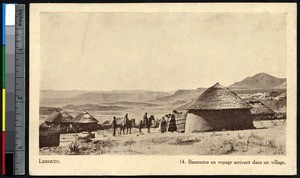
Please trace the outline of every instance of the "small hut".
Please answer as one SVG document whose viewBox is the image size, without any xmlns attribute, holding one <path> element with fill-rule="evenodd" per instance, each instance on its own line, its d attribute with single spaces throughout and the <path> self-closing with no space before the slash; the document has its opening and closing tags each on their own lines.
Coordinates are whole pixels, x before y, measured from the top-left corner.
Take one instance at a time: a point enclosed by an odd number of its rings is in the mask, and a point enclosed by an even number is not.
<svg viewBox="0 0 300 178">
<path fill-rule="evenodd" d="M 60 140 L 60 126 L 58 125 L 54 125 L 50 126 L 44 123 L 40 125 L 39 130 L 39 148 L 46 147 L 50 147 L 59 146 Z"/>
<path fill-rule="evenodd" d="M 72 119 L 72 124 L 76 132 L 87 131 L 96 131 L 98 128 L 98 120 L 95 118 L 90 114 L 86 111 L 84 111 Z"/>
<path fill-rule="evenodd" d="M 55 111 L 48 115 L 45 121 L 45 124 L 50 126 L 55 125 L 60 125 L 60 128 L 62 133 L 66 133 L 71 132 L 72 128 L 72 119 L 74 118 L 65 111 L 61 110 L 62 111 Z"/>
<path fill-rule="evenodd" d="M 196 132 L 211 131 L 229 130 L 250 129 L 254 128 L 250 110 L 252 107 L 245 101 L 238 96 L 233 92 L 227 88 L 217 83 L 205 91 L 187 107 L 188 114 L 187 115 L 185 130 L 186 133 Z"/>
<path fill-rule="evenodd" d="M 253 108 L 250 110 L 254 120 L 264 120 L 275 119 L 275 112 L 258 100 L 250 100 L 252 101 L 248 101 L 249 105 Z"/>
<path fill-rule="evenodd" d="M 51 113 L 51 114 L 47 116 L 45 122 L 47 125 L 51 125 L 53 124 L 57 125 L 63 123 L 70 123 L 73 117 L 66 112 L 62 110 L 60 111 L 55 111 Z"/>
<path fill-rule="evenodd" d="M 112 122 L 109 120 L 104 120 L 106 121 L 102 122 L 102 129 L 111 129 L 112 127 Z"/>
</svg>

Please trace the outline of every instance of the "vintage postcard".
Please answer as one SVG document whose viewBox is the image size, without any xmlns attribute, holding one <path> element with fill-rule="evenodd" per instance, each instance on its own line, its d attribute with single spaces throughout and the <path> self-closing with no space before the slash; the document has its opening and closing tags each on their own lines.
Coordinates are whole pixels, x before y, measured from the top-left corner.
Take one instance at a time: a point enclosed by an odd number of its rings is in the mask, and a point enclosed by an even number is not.
<svg viewBox="0 0 300 178">
<path fill-rule="evenodd" d="M 145 4 L 30 4 L 30 109 L 29 166 L 31 175 L 292 175 L 296 174 L 296 94 L 296 4 L 288 3 L 250 3 L 213 4 L 207 3 L 171 3 Z"/>
</svg>

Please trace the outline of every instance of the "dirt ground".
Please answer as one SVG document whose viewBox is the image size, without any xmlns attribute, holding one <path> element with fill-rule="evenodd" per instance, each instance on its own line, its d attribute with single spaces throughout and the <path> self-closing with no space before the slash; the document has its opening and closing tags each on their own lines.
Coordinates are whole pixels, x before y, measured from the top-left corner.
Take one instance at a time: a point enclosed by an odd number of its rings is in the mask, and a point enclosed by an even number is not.
<svg viewBox="0 0 300 178">
<path fill-rule="evenodd" d="M 131 134 L 125 135 L 120 135 L 118 130 L 116 136 L 112 136 L 112 130 L 103 130 L 95 132 L 95 138 L 88 140 L 77 140 L 74 134 L 61 134 L 60 139 L 60 146 L 56 147 L 46 147 L 40 149 L 40 155 L 99 155 L 103 154 L 126 155 L 138 154 L 145 155 L 286 155 L 286 120 L 273 120 L 271 121 L 254 121 L 254 124 L 257 129 L 249 130 L 223 131 L 217 132 L 185 133 L 160 133 L 158 129 L 156 128 L 151 129 L 151 133 L 147 133 L 146 129 L 144 129 L 142 134 L 138 133 L 138 129 L 133 129 Z"/>
</svg>

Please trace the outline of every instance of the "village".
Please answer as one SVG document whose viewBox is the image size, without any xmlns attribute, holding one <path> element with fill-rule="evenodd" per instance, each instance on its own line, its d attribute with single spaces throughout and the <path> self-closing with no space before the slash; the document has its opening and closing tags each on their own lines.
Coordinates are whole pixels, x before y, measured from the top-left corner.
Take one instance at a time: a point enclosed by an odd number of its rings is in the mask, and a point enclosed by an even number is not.
<svg viewBox="0 0 300 178">
<path fill-rule="evenodd" d="M 254 94 L 237 94 L 228 88 L 217 83 L 207 89 L 199 96 L 170 110 L 164 114 L 157 115 L 148 111 L 140 112 L 141 115 L 132 117 L 130 111 L 123 116 L 114 116 L 100 123 L 94 115 L 88 110 L 83 110 L 73 118 L 65 109 L 57 109 L 45 117 L 45 121 L 40 126 L 40 154 L 64 154 L 71 155 L 94 154 L 157 154 L 167 155 L 180 154 L 212 155 L 227 154 L 238 154 L 245 155 L 258 154 L 267 155 L 272 154 L 285 155 L 285 126 L 286 116 L 284 112 L 274 111 L 259 100 L 262 95 L 253 98 Z M 278 100 L 285 96 L 281 94 L 271 99 Z"/>
</svg>

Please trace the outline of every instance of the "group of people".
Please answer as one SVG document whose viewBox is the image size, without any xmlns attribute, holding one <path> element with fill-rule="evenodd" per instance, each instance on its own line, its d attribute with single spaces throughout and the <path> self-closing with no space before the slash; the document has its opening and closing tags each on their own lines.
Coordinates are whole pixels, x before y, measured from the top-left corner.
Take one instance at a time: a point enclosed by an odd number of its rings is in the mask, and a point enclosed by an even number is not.
<svg viewBox="0 0 300 178">
<path fill-rule="evenodd" d="M 133 126 L 137 126 L 139 129 L 139 133 L 142 133 L 142 128 L 147 128 L 147 133 L 150 133 L 150 129 L 153 121 L 156 122 L 153 115 L 152 114 L 149 118 L 147 113 L 147 111 L 143 116 L 143 117 L 140 121 L 136 123 L 134 119 L 131 119 L 131 121 L 128 117 L 128 114 L 125 115 L 123 120 L 122 123 L 117 123 L 116 117 L 114 115 L 112 123 L 113 135 L 114 136 L 116 136 L 116 130 L 119 126 L 120 130 L 120 135 L 122 130 L 125 135 L 124 129 L 127 128 L 127 132 L 128 134 L 128 129 L 130 129 L 130 135 L 131 133 L 131 129 Z M 168 131 L 173 132 L 177 130 L 175 116 L 172 112 L 172 114 L 167 115 L 160 120 L 159 125 L 159 126 L 161 133 L 167 132 Z"/>
<path fill-rule="evenodd" d="M 141 122 L 135 123 L 135 120 L 133 119 L 130 120 L 128 117 L 128 114 L 125 115 L 123 120 L 121 124 L 120 122 L 118 125 L 115 115 L 113 118 L 112 125 L 113 132 L 113 136 L 116 136 L 116 130 L 119 126 L 122 132 L 123 129 L 123 133 L 126 127 L 128 133 L 128 128 L 130 128 L 130 135 L 131 133 L 131 127 L 136 126 L 138 126 L 139 130 L 139 134 L 140 133 L 142 132 L 142 128 L 145 127 L 147 128 L 147 132 L 150 133 L 150 129 L 152 124 L 153 119 L 154 121 L 154 116 L 150 115 L 152 116 L 148 117 L 147 112 L 144 115 L 142 120 L 139 121 Z"/>
<path fill-rule="evenodd" d="M 159 127 L 160 132 L 163 133 L 168 131 L 169 132 L 173 132 L 177 131 L 176 121 L 175 117 L 174 112 L 171 114 L 169 114 L 161 118 L 160 122 Z"/>
</svg>

